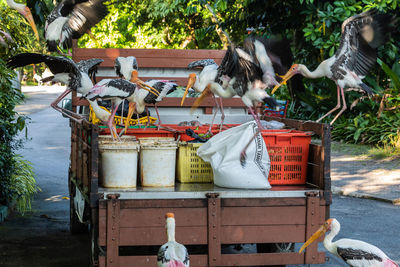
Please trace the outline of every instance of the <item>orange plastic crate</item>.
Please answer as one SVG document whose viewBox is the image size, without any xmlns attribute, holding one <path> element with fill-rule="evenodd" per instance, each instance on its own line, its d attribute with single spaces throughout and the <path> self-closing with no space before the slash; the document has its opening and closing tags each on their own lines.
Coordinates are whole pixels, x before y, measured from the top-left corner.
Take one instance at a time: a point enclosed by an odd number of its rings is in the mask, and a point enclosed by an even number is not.
<svg viewBox="0 0 400 267">
<path fill-rule="evenodd" d="M 268 179 L 271 185 L 292 185 L 305 184 L 307 172 L 307 164 L 309 151 L 309 147 L 311 140 L 311 134 L 301 131 L 282 129 L 284 130 L 263 130 L 262 135 L 267 147 L 271 163 L 271 165 Z"/>
</svg>

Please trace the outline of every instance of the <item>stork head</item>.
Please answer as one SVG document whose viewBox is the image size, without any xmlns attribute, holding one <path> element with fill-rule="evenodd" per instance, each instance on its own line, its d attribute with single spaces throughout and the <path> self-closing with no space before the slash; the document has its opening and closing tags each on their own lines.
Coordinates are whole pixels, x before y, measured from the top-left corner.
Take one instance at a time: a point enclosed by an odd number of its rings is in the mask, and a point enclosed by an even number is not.
<svg viewBox="0 0 400 267">
<path fill-rule="evenodd" d="M 37 30 L 36 25 L 33 18 L 31 11 L 27 6 L 24 6 L 16 10 L 27 19 L 34 32 L 36 38 L 39 42 L 39 35 Z"/>
<path fill-rule="evenodd" d="M 185 92 L 182 98 L 181 102 L 181 106 L 182 106 L 186 97 L 188 93 L 189 88 L 190 88 L 195 84 L 196 80 L 196 74 L 194 73 L 190 73 L 189 75 L 188 82 L 186 87 Z"/>
<path fill-rule="evenodd" d="M 130 82 L 136 83 L 137 84 L 143 88 L 145 90 L 146 90 L 152 94 L 158 97 L 159 96 L 159 92 L 154 88 L 149 85 L 148 85 L 144 82 L 138 78 L 138 72 L 137 70 L 133 70 L 131 73 L 131 77 Z"/>
<path fill-rule="evenodd" d="M 326 220 L 322 226 L 306 241 L 300 249 L 299 252 L 300 253 L 308 246 L 316 240 L 321 236 L 325 234 L 327 231 L 331 231 L 333 229 L 331 228 L 336 228 L 338 225 L 340 230 L 340 225 L 338 221 L 336 219 L 332 218 L 331 218 L 327 220 Z"/>
<path fill-rule="evenodd" d="M 282 81 L 277 85 L 275 86 L 271 92 L 271 95 L 275 93 L 275 92 L 281 85 L 286 83 L 289 79 L 295 75 L 300 73 L 299 64 L 293 64 L 290 68 L 288 72 L 282 77 Z"/>
</svg>

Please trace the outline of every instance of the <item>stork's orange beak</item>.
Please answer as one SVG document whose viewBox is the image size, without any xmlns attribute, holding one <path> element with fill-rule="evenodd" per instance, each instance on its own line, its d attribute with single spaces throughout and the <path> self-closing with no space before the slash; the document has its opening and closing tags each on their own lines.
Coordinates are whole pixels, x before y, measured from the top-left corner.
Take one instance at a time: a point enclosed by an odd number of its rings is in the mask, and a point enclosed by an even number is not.
<svg viewBox="0 0 400 267">
<path fill-rule="evenodd" d="M 300 249 L 299 252 L 299 254 L 308 246 L 316 240 L 321 236 L 325 234 L 328 230 L 330 222 L 331 219 L 330 219 L 326 222 L 306 241 Z"/>
<path fill-rule="evenodd" d="M 296 64 L 294 64 L 289 70 L 282 78 L 282 80 L 279 84 L 275 86 L 271 92 L 271 95 L 275 93 L 275 92 L 281 85 L 286 83 L 290 78 L 294 76 L 294 75 L 299 73 L 298 70 L 298 65 Z"/>
<path fill-rule="evenodd" d="M 196 100 L 191 108 L 191 112 L 192 112 L 201 104 L 205 97 L 212 94 L 210 87 L 210 85 L 207 85 L 203 92 L 201 94 Z"/>
<path fill-rule="evenodd" d="M 196 75 L 195 73 L 191 73 L 190 75 L 189 73 L 189 79 L 186 87 L 185 92 L 182 98 L 181 102 L 181 106 L 182 106 L 186 97 L 188 93 L 189 88 L 191 88 L 194 84 L 196 81 Z"/>
<path fill-rule="evenodd" d="M 159 92 L 154 88 L 149 85 L 148 85 L 144 82 L 138 78 L 138 74 L 137 70 L 133 70 L 131 74 L 131 82 L 139 84 L 142 88 L 148 91 L 154 95 L 158 97 L 159 96 Z"/>
<path fill-rule="evenodd" d="M 135 110 L 136 103 L 134 102 L 129 102 L 128 116 L 127 117 L 125 121 L 125 133 L 127 133 L 127 128 L 128 130 L 130 120 Z M 138 122 L 139 124 L 139 121 Z"/>
<path fill-rule="evenodd" d="M 34 32 L 35 36 L 37 40 L 38 42 L 39 40 L 39 35 L 37 30 L 36 25 L 33 18 L 31 11 L 27 6 L 26 8 L 25 6 L 24 11 L 22 14 L 28 21 Z"/>
</svg>

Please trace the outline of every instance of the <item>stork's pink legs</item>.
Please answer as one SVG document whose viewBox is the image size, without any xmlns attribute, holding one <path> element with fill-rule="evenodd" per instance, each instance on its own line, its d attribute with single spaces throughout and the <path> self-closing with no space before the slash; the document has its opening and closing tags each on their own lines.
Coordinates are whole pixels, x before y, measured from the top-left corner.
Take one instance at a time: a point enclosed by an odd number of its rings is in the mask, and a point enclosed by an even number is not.
<svg viewBox="0 0 400 267">
<path fill-rule="evenodd" d="M 114 140 L 117 139 L 119 140 L 120 139 L 117 133 L 117 131 L 115 127 L 114 126 L 114 118 L 117 110 L 120 103 L 119 103 L 116 105 L 112 104 L 112 109 L 113 109 L 111 114 L 108 119 L 105 123 L 109 128 L 110 130 L 110 132 Z"/>
<path fill-rule="evenodd" d="M 334 108 L 317 120 L 316 121 L 316 122 L 320 122 L 323 119 L 329 115 L 333 112 L 340 108 L 341 104 L 340 103 L 340 94 L 342 94 L 344 107 L 342 109 L 335 118 L 331 121 L 330 125 L 334 124 L 333 123 L 337 118 L 347 107 L 345 102 L 343 88 L 340 88 L 338 84 L 337 86 L 337 104 Z"/>
<path fill-rule="evenodd" d="M 71 89 L 67 89 L 50 104 L 52 108 L 53 108 L 61 113 L 74 120 L 78 122 L 80 122 L 83 120 L 82 117 L 81 117 L 73 112 L 60 107 L 58 105 L 59 102 L 72 91 Z"/>
<path fill-rule="evenodd" d="M 221 97 L 219 97 L 220 104 L 221 116 L 220 129 L 220 133 L 222 130 L 225 117 L 223 105 L 223 101 Z"/>
<path fill-rule="evenodd" d="M 344 90 L 343 88 L 339 88 L 341 89 L 342 99 L 343 105 L 341 110 L 340 111 L 330 123 L 330 125 L 334 125 L 333 124 L 338 117 L 346 110 L 347 106 L 345 101 Z"/>
</svg>

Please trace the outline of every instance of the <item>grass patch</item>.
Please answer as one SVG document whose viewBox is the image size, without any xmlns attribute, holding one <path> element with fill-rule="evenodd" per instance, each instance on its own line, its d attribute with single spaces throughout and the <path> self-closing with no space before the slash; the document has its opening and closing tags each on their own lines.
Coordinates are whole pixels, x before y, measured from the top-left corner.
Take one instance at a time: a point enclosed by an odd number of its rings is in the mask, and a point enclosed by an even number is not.
<svg viewBox="0 0 400 267">
<path fill-rule="evenodd" d="M 400 158 L 400 148 L 393 147 L 388 145 L 385 145 L 381 147 L 379 146 L 371 148 L 368 152 L 369 156 L 370 156 L 374 159 L 380 160 L 378 159 L 394 158 L 392 159 Z"/>
<path fill-rule="evenodd" d="M 338 142 L 333 141 L 331 144 L 331 148 L 332 152 L 337 152 L 342 154 L 355 155 L 369 155 L 369 151 L 371 148 L 371 146 L 367 145 L 353 144 L 349 144 Z"/>
</svg>

